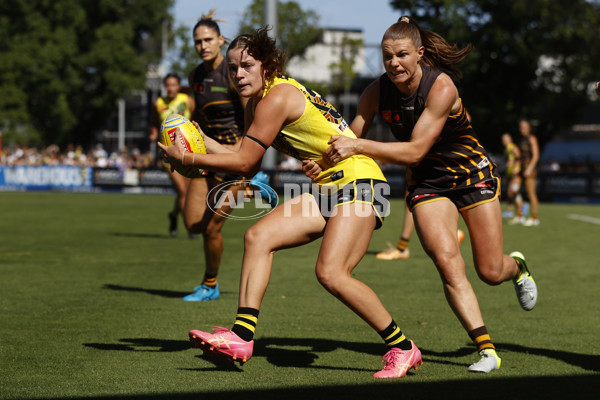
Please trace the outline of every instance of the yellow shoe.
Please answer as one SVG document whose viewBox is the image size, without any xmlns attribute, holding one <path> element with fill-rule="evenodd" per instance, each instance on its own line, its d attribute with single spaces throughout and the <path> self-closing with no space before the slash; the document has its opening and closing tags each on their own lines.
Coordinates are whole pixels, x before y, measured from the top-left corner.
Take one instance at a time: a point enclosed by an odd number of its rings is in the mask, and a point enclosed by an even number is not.
<svg viewBox="0 0 600 400">
<path fill-rule="evenodd" d="M 393 246 L 388 242 L 389 249 L 383 251 L 376 254 L 376 258 L 382 260 L 408 259 L 410 257 L 410 253 L 408 248 L 403 251 L 399 250 L 397 247 Z"/>
</svg>

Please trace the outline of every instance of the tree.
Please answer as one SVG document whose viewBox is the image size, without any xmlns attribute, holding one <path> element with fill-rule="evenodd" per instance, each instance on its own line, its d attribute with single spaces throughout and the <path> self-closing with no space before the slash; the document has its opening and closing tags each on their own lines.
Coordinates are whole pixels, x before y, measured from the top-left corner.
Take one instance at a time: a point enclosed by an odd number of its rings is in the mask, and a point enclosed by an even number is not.
<svg viewBox="0 0 600 400">
<path fill-rule="evenodd" d="M 0 3 L 0 91 L 4 94 L 0 99 L 0 129 L 3 133 L 5 141 L 36 145 L 55 143 L 62 145 L 73 142 L 89 145 L 93 140 L 94 133 L 104 128 L 108 117 L 116 109 L 116 100 L 134 89 L 143 89 L 149 64 L 157 62 L 161 56 L 160 40 L 162 21 L 171 19 L 167 11 L 174 0 L 91 0 L 85 1 L 59 0 L 5 0 Z"/>
<path fill-rule="evenodd" d="M 277 12 L 278 27 L 277 28 L 277 38 L 279 46 L 285 50 L 289 58 L 298 55 L 303 55 L 307 47 L 319 40 L 322 34 L 322 29 L 318 27 L 318 16 L 316 12 L 311 10 L 304 11 L 296 1 L 278 1 Z M 255 0 L 244 13 L 240 27 L 240 32 L 252 32 L 265 25 L 265 18 L 264 16 L 265 0 Z"/>
<path fill-rule="evenodd" d="M 172 56 L 169 71 L 176 74 L 181 77 L 183 86 L 188 86 L 188 74 L 202 61 L 199 57 L 193 44 L 192 35 L 192 27 L 188 27 L 184 25 L 180 25 L 173 31 L 173 43 L 176 45 L 172 52 Z"/>
<path fill-rule="evenodd" d="M 448 41 L 463 46 L 470 43 L 476 48 L 460 66 L 465 77 L 459 82 L 461 94 L 473 118 L 475 127 L 490 148 L 500 149 L 500 134 L 506 131 L 515 132 L 518 119 L 522 117 L 534 120 L 537 126 L 536 132 L 542 144 L 569 127 L 582 116 L 582 112 L 589 103 L 589 83 L 598 80 L 597 66 L 600 62 L 600 36 L 597 31 L 600 24 L 600 2 L 585 0 L 517 0 L 510 2 L 499 0 L 393 0 L 391 5 L 405 14 L 415 17 L 422 28 L 430 29 L 444 36 Z"/>
<path fill-rule="evenodd" d="M 349 38 L 344 36 L 340 43 L 342 51 L 341 52 L 339 61 L 330 65 L 332 73 L 331 91 L 335 92 L 341 92 L 348 91 L 358 74 L 353 69 L 356 58 L 364 44 L 362 39 L 358 40 Z"/>
</svg>

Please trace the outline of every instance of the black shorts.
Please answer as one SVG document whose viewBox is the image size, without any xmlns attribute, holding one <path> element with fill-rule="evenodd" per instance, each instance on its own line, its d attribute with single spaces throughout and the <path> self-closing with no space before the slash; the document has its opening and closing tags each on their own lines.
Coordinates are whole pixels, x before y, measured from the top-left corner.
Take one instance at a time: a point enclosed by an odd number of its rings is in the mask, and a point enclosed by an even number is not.
<svg viewBox="0 0 600 400">
<path fill-rule="evenodd" d="M 337 190 L 331 192 L 327 192 L 327 188 L 322 186 L 312 185 L 309 194 L 313 196 L 317 202 L 321 213 L 325 218 L 329 218 L 332 214 L 337 206 L 345 204 L 351 204 L 357 202 L 370 204 L 375 212 L 376 224 L 375 229 L 379 229 L 382 225 L 385 217 L 389 214 L 389 203 L 390 187 L 388 183 L 384 181 L 372 179 L 360 179 L 348 184 Z"/>
<path fill-rule="evenodd" d="M 454 203 L 460 212 L 481 204 L 492 201 L 499 197 L 500 186 L 498 177 L 492 177 L 471 185 L 449 189 L 442 189 L 416 186 L 408 188 L 407 203 L 411 211 L 419 205 L 443 199 L 448 199 Z"/>
</svg>

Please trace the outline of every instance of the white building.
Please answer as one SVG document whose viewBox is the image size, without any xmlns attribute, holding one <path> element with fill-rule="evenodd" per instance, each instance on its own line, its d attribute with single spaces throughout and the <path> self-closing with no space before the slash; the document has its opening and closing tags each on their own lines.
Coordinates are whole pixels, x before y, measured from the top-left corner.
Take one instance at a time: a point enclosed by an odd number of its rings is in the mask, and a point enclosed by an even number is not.
<svg viewBox="0 0 600 400">
<path fill-rule="evenodd" d="M 354 58 L 353 71 L 359 75 L 364 75 L 366 71 L 364 39 L 363 31 L 360 29 L 324 28 L 322 37 L 320 42 L 309 47 L 306 51 L 303 57 L 296 56 L 287 61 L 287 73 L 296 79 L 304 81 L 309 81 L 327 84 L 331 82 L 332 78 L 332 65 L 338 64 L 344 55 L 348 58 L 349 46 L 343 46 L 344 39 L 354 41 L 359 40 L 363 42 L 363 45 L 357 48 L 357 54 Z"/>
</svg>

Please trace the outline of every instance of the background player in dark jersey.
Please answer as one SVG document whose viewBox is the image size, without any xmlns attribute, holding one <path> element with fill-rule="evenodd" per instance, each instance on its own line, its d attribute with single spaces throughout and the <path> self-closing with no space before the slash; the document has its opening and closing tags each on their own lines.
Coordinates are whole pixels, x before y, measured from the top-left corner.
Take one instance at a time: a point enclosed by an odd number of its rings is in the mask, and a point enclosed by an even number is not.
<svg viewBox="0 0 600 400">
<path fill-rule="evenodd" d="M 387 30 L 382 39 L 383 61 L 386 73 L 367 88 L 360 99 L 357 116 L 351 126 L 366 132 L 376 113 L 380 113 L 400 143 L 381 143 L 369 140 L 333 137 L 327 153 L 330 162 L 337 162 L 356 154 L 364 154 L 384 162 L 408 166 L 407 177 L 409 194 L 407 200 L 412 210 L 416 228 L 423 247 L 434 262 L 441 276 L 447 301 L 477 347 L 481 359 L 468 369 L 475 372 L 489 372 L 500 367 L 500 361 L 483 321 L 477 299 L 465 272 L 465 262 L 461 255 L 456 233 L 459 217 L 463 216 L 469 231 L 476 271 L 482 280 L 492 286 L 513 279 L 521 307 L 527 310 L 532 309 L 537 299 L 537 288 L 527 269 L 523 255 L 517 252 L 503 255 L 502 217 L 498 194 L 499 179 L 494 174 L 493 168 L 471 125 L 452 79 L 443 71 L 460 76 L 455 64 L 465 57 L 471 48 L 460 49 L 450 45 L 438 34 L 420 29 L 414 20 L 408 17 L 403 17 Z"/>
<path fill-rule="evenodd" d="M 226 64 L 221 49 L 226 39 L 221 35 L 219 26 L 213 19 L 213 9 L 207 15 L 203 15 L 193 28 L 193 37 L 196 50 L 202 61 L 189 75 L 189 85 L 195 99 L 196 106 L 191 118 L 198 123 L 206 135 L 210 136 L 225 146 L 236 148 L 243 133 L 243 104 L 238 94 L 229 84 Z M 206 301 L 219 299 L 220 293 L 217 277 L 223 251 L 223 239 L 221 230 L 226 220 L 225 215 L 231 214 L 231 206 L 223 205 L 216 214 L 213 210 L 215 199 L 208 196 L 210 190 L 222 182 L 225 177 L 209 173 L 200 178 L 193 179 L 189 186 L 184 212 L 186 226 L 190 232 L 202 234 L 203 240 L 205 271 L 202 283 L 194 288 L 194 292 L 184 297 L 184 301 Z M 231 188 L 235 199 L 235 192 L 242 189 L 239 185 Z"/>
<path fill-rule="evenodd" d="M 151 133 L 149 138 L 152 144 L 157 141 L 161 123 L 170 115 L 174 113 L 179 114 L 190 120 L 192 111 L 195 109 L 195 102 L 193 97 L 181 92 L 180 78 L 175 74 L 167 74 L 163 80 L 166 92 L 166 96 L 157 98 L 153 106 Z M 169 214 L 169 233 L 173 236 L 177 236 L 177 222 L 179 214 L 183 212 L 189 184 L 191 180 L 175 171 L 171 171 L 171 168 L 166 168 L 170 176 L 176 191 L 176 197 L 173 210 Z M 193 238 L 192 233 L 189 238 Z"/>
<path fill-rule="evenodd" d="M 226 42 L 217 23 L 213 18 L 215 10 L 211 10 L 207 15 L 203 15 L 193 28 L 193 37 L 196 50 L 203 62 L 189 73 L 189 84 L 195 98 L 196 107 L 192 116 L 193 120 L 198 123 L 204 134 L 226 147 L 237 150 L 244 131 L 244 106 L 248 100 L 241 97 L 229 81 L 228 70 L 221 48 Z M 223 240 L 221 232 L 227 215 L 231 214 L 232 207 L 226 203 L 217 209 L 215 196 L 210 194 L 211 190 L 224 181 L 236 181 L 244 178 L 225 174 L 206 173 L 204 177 L 193 179 L 189 186 L 185 209 L 185 218 L 186 226 L 191 233 L 202 233 L 205 259 L 205 274 L 201 285 L 194 288 L 194 292 L 184 297 L 184 301 L 205 301 L 219 299 L 220 293 L 217 277 L 223 251 Z M 268 185 L 268 176 L 261 171 L 251 179 L 252 185 L 257 181 L 263 184 L 257 186 L 263 198 L 270 202 L 272 206 L 277 204 L 277 195 Z M 244 185 L 231 185 L 229 191 L 232 198 L 237 198 L 236 193 L 240 190 L 245 190 Z"/>
<path fill-rule="evenodd" d="M 521 135 L 521 139 L 519 143 L 519 147 L 521 155 L 522 169 L 521 167 L 522 180 L 530 205 L 531 216 L 528 218 L 522 217 L 521 223 L 525 226 L 538 226 L 540 222 L 538 218 L 538 210 L 539 202 L 537 194 L 537 167 L 540 156 L 540 151 L 538 141 L 536 136 L 532 134 L 530 122 L 522 118 L 519 122 L 519 131 Z M 517 204 L 518 209 L 521 209 L 522 204 Z"/>
</svg>

